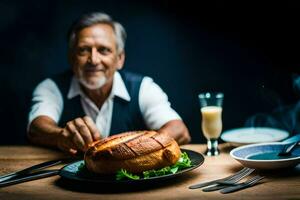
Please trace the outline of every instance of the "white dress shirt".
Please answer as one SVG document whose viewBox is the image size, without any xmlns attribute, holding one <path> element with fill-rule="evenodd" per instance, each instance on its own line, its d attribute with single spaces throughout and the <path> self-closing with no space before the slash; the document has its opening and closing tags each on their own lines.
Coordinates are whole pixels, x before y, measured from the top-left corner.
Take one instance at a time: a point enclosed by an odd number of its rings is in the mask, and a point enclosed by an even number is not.
<svg viewBox="0 0 300 200">
<path fill-rule="evenodd" d="M 170 120 L 181 119 L 179 115 L 173 110 L 167 96 L 159 86 L 149 77 L 144 77 L 141 83 L 139 95 L 139 104 L 142 115 L 146 125 L 150 129 L 157 130 Z M 83 109 L 86 115 L 92 118 L 103 137 L 107 137 L 110 132 L 113 108 L 113 100 L 115 96 L 117 96 L 129 102 L 131 99 L 120 74 L 117 71 L 114 75 L 112 90 L 109 96 L 100 109 L 82 92 L 78 80 L 73 76 L 71 84 L 67 97 L 69 99 L 76 97 L 74 96 L 80 95 Z M 28 126 L 37 116 L 45 115 L 53 119 L 57 124 L 60 119 L 63 109 L 64 104 L 62 95 L 54 81 L 50 79 L 46 79 L 39 84 L 35 89 L 33 93 L 33 98 L 32 100 L 34 103 L 29 114 L 29 121 Z"/>
</svg>

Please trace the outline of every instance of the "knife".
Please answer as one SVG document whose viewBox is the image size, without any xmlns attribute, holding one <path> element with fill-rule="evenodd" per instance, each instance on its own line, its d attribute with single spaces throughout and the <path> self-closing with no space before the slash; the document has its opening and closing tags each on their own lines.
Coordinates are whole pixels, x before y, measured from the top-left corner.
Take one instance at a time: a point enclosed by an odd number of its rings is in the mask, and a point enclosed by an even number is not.
<svg viewBox="0 0 300 200">
<path fill-rule="evenodd" d="M 219 191 L 223 194 L 234 192 L 242 189 L 250 187 L 254 185 L 265 177 L 261 176 L 258 175 L 254 177 L 245 182 L 234 185 L 236 186 L 231 186 L 223 189 Z"/>
</svg>

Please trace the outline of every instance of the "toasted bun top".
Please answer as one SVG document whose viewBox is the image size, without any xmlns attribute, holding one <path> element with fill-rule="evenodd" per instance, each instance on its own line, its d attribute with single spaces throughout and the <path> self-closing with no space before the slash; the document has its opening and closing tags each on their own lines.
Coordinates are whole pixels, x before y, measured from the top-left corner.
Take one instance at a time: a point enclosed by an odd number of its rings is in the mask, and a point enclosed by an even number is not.
<svg viewBox="0 0 300 200">
<path fill-rule="evenodd" d="M 123 160 L 130 159 L 135 157 L 144 155 L 159 150 L 168 146 L 176 141 L 167 134 L 165 133 L 159 133 L 155 131 L 133 131 L 131 132 L 127 132 L 116 135 L 111 136 L 101 140 L 94 142 L 89 148 L 85 156 L 91 156 L 94 160 L 100 159 L 104 159 L 106 158 L 110 160 L 112 159 L 119 160 Z"/>
</svg>

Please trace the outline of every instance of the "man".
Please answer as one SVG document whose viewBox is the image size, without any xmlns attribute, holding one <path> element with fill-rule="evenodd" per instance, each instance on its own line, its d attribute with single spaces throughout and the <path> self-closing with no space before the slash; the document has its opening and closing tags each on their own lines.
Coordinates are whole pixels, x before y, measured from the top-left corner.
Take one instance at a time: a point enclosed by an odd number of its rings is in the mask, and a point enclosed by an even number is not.
<svg viewBox="0 0 300 200">
<path fill-rule="evenodd" d="M 42 145 L 57 147 L 66 152 L 74 154 L 80 151 L 86 151 L 89 144 L 104 137 L 126 131 L 150 129 L 168 133 L 180 144 L 184 144 L 190 141 L 189 132 L 177 113 L 171 108 L 166 95 L 152 79 L 121 70 L 124 64 L 125 56 L 124 48 L 126 33 L 122 25 L 114 21 L 105 13 L 91 13 L 81 17 L 71 28 L 69 34 L 69 61 L 72 67 L 72 71 L 45 80 L 38 85 L 33 93 L 32 106 L 29 116 L 29 123 L 28 136 L 31 142 Z"/>
</svg>

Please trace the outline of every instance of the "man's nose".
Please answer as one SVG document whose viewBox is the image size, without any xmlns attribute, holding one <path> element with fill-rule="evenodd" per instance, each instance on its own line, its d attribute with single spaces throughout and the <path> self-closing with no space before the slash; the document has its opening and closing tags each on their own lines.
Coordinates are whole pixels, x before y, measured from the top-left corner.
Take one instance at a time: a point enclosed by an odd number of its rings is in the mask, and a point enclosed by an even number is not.
<svg viewBox="0 0 300 200">
<path fill-rule="evenodd" d="M 93 48 L 91 52 L 90 60 L 91 64 L 96 65 L 100 63 L 101 61 L 101 57 L 97 49 L 95 48 Z"/>
</svg>

